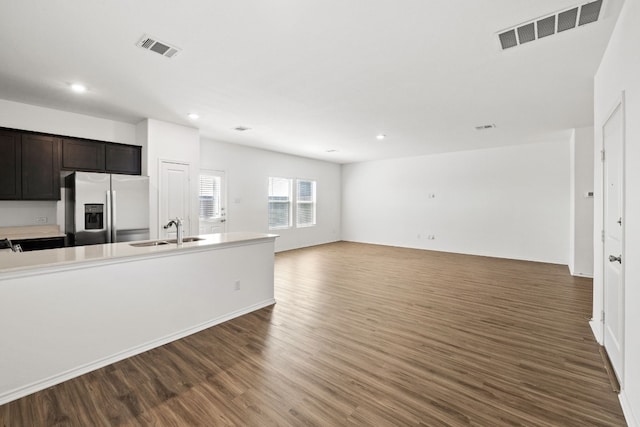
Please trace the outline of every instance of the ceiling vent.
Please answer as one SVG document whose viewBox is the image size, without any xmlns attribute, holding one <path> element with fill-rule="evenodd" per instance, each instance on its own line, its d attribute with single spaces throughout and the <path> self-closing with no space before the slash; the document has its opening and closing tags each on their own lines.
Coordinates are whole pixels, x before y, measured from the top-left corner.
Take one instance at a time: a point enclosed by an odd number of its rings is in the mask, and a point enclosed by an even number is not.
<svg viewBox="0 0 640 427">
<path fill-rule="evenodd" d="M 182 50 L 176 47 L 160 41 L 155 37 L 145 34 L 135 45 L 147 50 L 155 52 L 159 54 L 168 58 L 173 58 Z"/>
<path fill-rule="evenodd" d="M 597 21 L 601 12 L 603 0 L 598 0 L 581 5 L 530 21 L 506 30 L 499 33 L 498 36 L 502 50 L 507 49 L 542 38 Z"/>
</svg>

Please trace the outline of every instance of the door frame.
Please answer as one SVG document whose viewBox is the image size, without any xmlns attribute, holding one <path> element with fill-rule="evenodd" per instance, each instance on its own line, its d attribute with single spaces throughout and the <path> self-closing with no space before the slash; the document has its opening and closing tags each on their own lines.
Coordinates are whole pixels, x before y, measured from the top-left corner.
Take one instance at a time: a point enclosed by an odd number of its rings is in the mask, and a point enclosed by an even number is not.
<svg viewBox="0 0 640 427">
<path fill-rule="evenodd" d="M 622 160 L 620 164 L 621 170 L 620 190 L 621 198 L 621 215 L 623 219 L 621 226 L 621 247 L 620 249 L 623 263 L 620 270 L 620 291 L 622 295 L 623 305 L 619 308 L 623 311 L 620 314 L 622 318 L 620 347 L 621 351 L 620 372 L 615 373 L 621 388 L 624 388 L 625 356 L 626 329 L 625 318 L 625 303 L 626 288 L 624 263 L 626 259 L 625 255 L 626 203 L 626 196 L 625 192 L 626 186 L 626 119 L 625 91 L 622 91 L 620 96 L 616 101 L 614 105 L 609 111 L 601 127 L 601 141 L 600 145 L 601 151 L 602 170 L 601 183 L 602 199 L 601 210 L 602 214 L 601 231 L 603 238 L 601 239 L 602 251 L 601 263 L 602 269 L 602 289 L 601 300 L 602 304 L 600 308 L 602 315 L 600 320 L 601 324 L 601 341 L 606 353 L 605 340 L 606 328 L 604 319 L 608 316 L 605 312 L 606 302 L 606 272 L 609 254 L 605 253 L 604 235 L 605 231 L 606 219 L 605 213 L 607 200 L 604 198 L 606 182 L 605 165 L 606 159 L 605 134 L 605 128 L 618 109 L 621 115 L 621 154 Z"/>
</svg>

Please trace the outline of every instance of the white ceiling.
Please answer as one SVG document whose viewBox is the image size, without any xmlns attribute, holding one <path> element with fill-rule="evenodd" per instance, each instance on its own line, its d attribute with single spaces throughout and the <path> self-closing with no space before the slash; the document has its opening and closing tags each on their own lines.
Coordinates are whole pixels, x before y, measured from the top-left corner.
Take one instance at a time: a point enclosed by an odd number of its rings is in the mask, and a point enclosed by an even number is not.
<svg viewBox="0 0 640 427">
<path fill-rule="evenodd" d="M 624 0 L 605 0 L 599 21 L 501 52 L 496 32 L 581 3 L 567 0 L 179 0 L 2 0 L 0 7 L 0 98 L 133 123 L 147 117 L 197 127 L 203 137 L 341 163 L 553 140 L 567 140 L 571 128 L 593 125 L 593 78 Z M 145 32 L 183 50 L 173 60 L 134 46 Z M 90 91 L 80 96 L 69 91 L 69 84 L 78 81 L 87 85 Z M 479 132 L 474 126 L 495 123 L 497 128 Z M 194 123 L 187 118 L 189 111 L 202 116 Z M 238 125 L 252 128 L 244 133 L 233 130 Z M 379 132 L 389 136 L 381 142 L 374 138 Z"/>
</svg>

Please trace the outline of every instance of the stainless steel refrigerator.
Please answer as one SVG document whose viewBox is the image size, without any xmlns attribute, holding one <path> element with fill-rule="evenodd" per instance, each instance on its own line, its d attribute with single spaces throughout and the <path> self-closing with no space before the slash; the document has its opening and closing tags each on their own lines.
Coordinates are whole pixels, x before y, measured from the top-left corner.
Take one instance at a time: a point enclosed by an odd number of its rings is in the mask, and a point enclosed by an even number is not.
<svg viewBox="0 0 640 427">
<path fill-rule="evenodd" d="M 65 222 L 68 245 L 85 245 L 131 241 L 149 239 L 149 178 L 145 176 L 80 172 L 75 172 L 65 177 Z"/>
</svg>

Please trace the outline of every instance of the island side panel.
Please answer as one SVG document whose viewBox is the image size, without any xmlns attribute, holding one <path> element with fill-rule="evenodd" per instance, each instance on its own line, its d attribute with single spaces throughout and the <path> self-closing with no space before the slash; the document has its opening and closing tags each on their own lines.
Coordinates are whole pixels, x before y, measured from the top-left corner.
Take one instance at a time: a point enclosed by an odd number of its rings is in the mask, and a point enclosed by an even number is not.
<svg viewBox="0 0 640 427">
<path fill-rule="evenodd" d="M 43 274 L 0 281 L 0 336 L 2 340 L 0 356 L 0 405 L 44 388 L 257 309 L 274 303 L 274 240 L 261 242 L 213 250 L 176 252 L 171 255 L 132 260 L 127 262 Z"/>
</svg>

